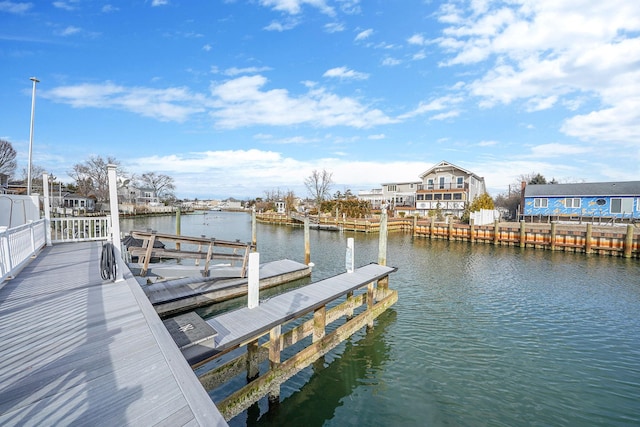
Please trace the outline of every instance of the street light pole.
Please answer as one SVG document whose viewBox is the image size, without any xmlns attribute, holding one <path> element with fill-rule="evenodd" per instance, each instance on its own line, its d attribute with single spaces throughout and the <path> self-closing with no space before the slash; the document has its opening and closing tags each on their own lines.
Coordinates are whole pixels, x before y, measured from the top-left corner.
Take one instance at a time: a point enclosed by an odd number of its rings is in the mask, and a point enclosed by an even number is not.
<svg viewBox="0 0 640 427">
<path fill-rule="evenodd" d="M 36 85 L 39 81 L 36 77 L 32 77 L 29 79 L 33 82 L 32 95 L 31 117 L 30 132 L 30 137 L 28 158 L 27 181 L 27 195 L 31 195 L 32 181 L 31 175 L 32 169 L 32 151 L 33 143 L 34 123 L 35 105 Z"/>
</svg>

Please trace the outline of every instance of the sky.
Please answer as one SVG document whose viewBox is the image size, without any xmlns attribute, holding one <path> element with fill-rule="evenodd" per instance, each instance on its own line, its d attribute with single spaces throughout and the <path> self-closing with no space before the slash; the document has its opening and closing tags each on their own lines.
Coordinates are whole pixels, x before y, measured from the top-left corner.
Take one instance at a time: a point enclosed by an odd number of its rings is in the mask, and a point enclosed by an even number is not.
<svg viewBox="0 0 640 427">
<path fill-rule="evenodd" d="M 502 194 L 524 174 L 538 173 L 561 182 L 640 181 L 640 1 L 625 0 L 455 0 L 449 1 L 399 0 L 135 0 L 124 2 L 94 0 L 38 1 L 0 0 L 0 138 L 11 142 L 18 153 L 18 174 L 28 163 L 33 83 L 29 79 L 37 76 L 32 162 L 64 182 L 73 182 L 67 172 L 93 156 L 115 157 L 127 173 L 156 172 L 174 177 L 177 198 L 254 198 L 279 189 L 307 197 L 304 181 L 315 170 L 332 172 L 333 191 L 380 189 L 382 183 L 419 181 L 419 175 L 443 159 L 483 177 L 490 195 Z"/>
</svg>

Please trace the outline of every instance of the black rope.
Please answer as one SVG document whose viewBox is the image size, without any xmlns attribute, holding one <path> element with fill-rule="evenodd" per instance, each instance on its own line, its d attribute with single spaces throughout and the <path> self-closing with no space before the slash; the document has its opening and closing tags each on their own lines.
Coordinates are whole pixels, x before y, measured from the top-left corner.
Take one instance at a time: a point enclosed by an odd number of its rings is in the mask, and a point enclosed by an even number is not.
<svg viewBox="0 0 640 427">
<path fill-rule="evenodd" d="M 105 243 L 102 248 L 101 260 L 100 265 L 101 272 L 101 276 L 103 280 L 115 280 L 116 276 L 117 264 L 115 256 L 115 252 L 114 247 L 112 243 Z"/>
</svg>

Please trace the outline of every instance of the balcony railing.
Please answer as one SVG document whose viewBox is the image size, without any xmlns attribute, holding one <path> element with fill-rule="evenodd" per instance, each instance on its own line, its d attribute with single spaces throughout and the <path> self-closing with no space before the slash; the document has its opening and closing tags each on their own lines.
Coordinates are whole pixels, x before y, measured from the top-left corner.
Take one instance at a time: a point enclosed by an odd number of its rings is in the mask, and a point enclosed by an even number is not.
<svg viewBox="0 0 640 427">
<path fill-rule="evenodd" d="M 436 183 L 432 184 L 419 184 L 417 192 L 434 192 L 440 191 L 463 190 L 468 190 L 469 186 L 468 183 Z"/>
<path fill-rule="evenodd" d="M 74 242 L 100 240 L 109 240 L 111 236 L 111 221 L 110 217 L 71 217 L 67 218 L 51 218 L 51 235 L 52 243 Z"/>
</svg>

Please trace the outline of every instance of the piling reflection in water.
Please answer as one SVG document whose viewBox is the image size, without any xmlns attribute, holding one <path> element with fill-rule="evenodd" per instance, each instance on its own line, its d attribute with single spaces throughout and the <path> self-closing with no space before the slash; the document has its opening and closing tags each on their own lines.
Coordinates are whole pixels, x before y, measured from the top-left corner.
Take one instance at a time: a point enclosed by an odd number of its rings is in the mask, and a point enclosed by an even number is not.
<svg viewBox="0 0 640 427">
<path fill-rule="evenodd" d="M 230 421 L 230 426 L 259 426 L 280 425 L 281 420 L 287 420 L 285 424 L 310 427 L 321 426 L 333 419 L 337 408 L 347 406 L 357 419 L 358 408 L 349 407 L 349 397 L 359 388 L 366 389 L 386 386 L 377 379 L 390 358 L 392 352 L 391 345 L 384 339 L 389 325 L 395 323 L 398 315 L 392 308 L 378 318 L 375 328 L 366 332 L 360 331 L 342 344 L 333 352 L 319 360 L 292 379 L 281 390 L 282 398 L 277 410 L 263 413 L 267 405 L 259 408 L 255 405 L 247 414 Z M 366 425 L 359 422 L 351 425 Z"/>
</svg>

